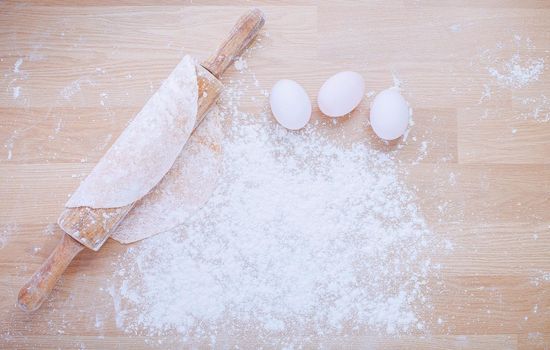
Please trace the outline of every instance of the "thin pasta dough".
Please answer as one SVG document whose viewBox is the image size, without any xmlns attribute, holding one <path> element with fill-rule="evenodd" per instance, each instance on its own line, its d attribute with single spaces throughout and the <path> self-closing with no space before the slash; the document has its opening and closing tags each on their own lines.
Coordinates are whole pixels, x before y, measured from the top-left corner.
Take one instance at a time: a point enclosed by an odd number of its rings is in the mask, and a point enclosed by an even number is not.
<svg viewBox="0 0 550 350">
<path fill-rule="evenodd" d="M 128 205 L 137 201 L 148 193 L 168 172 L 181 152 L 193 129 L 197 118 L 198 90 L 195 63 L 190 56 L 185 56 L 119 137 L 69 200 L 65 207 L 117 208 Z"/>
</svg>

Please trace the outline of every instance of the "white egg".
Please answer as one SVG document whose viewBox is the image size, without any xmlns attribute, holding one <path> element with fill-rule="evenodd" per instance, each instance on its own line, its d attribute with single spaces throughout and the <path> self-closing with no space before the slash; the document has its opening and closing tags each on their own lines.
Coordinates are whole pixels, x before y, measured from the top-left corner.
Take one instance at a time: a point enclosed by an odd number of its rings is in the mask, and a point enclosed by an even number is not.
<svg viewBox="0 0 550 350">
<path fill-rule="evenodd" d="M 404 134 L 408 126 L 410 117 L 409 105 L 396 88 L 391 88 L 381 92 L 377 95 L 372 103 L 370 113 L 370 119 L 371 125 L 375 133 L 381 138 L 385 140 L 393 140 L 398 138 Z"/>
<path fill-rule="evenodd" d="M 310 100 L 305 90 L 296 82 L 292 80 L 284 79 L 278 81 L 272 88 L 270 96 L 270 104 L 272 112 L 276 120 L 284 127 L 288 129 L 295 130 L 301 129 L 307 124 L 310 119 L 312 109 Z"/>
<path fill-rule="evenodd" d="M 340 117 L 346 115 L 358 106 L 362 99 L 365 93 L 365 83 L 363 77 L 358 73 L 350 71 L 343 71 L 332 76 L 324 82 L 319 91 L 317 101 L 321 112 L 330 117 Z"/>
</svg>

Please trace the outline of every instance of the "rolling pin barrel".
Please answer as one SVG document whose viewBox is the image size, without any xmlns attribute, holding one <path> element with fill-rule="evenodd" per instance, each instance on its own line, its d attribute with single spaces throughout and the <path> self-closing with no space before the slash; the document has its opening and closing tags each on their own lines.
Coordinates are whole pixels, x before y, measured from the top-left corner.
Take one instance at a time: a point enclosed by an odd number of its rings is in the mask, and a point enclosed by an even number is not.
<svg viewBox="0 0 550 350">
<path fill-rule="evenodd" d="M 35 273 L 32 277 L 21 289 L 18 296 L 18 305 L 22 310 L 30 312 L 38 309 L 46 299 L 53 289 L 57 281 L 73 259 L 85 247 L 66 234 L 63 234 L 61 241 L 47 259 Z"/>
</svg>

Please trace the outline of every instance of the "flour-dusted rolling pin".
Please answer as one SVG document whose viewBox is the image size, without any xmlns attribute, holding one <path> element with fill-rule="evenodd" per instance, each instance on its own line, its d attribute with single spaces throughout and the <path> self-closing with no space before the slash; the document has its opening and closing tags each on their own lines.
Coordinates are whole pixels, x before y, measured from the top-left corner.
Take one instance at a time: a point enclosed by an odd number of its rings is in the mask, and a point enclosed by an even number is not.
<svg viewBox="0 0 550 350">
<path fill-rule="evenodd" d="M 36 311 L 51 292 L 57 281 L 76 255 L 86 247 L 97 252 L 113 231 L 132 208 L 136 201 L 124 205 L 108 207 L 94 206 L 85 206 L 67 207 L 59 217 L 58 223 L 65 233 L 57 246 L 40 268 L 22 288 L 18 296 L 18 305 L 25 311 Z M 208 110 L 217 99 L 223 87 L 219 79 L 235 58 L 240 56 L 265 23 L 264 14 L 259 9 L 253 9 L 239 19 L 225 40 L 215 53 L 196 68 L 196 86 L 192 96 L 198 97 L 198 102 L 195 106 L 193 124 L 188 133 L 198 126 Z M 168 126 L 172 129 L 179 126 L 177 116 L 169 114 L 179 110 L 179 101 L 176 95 L 178 83 L 184 84 L 174 75 L 180 69 L 185 69 L 183 60 L 144 107 L 134 120 L 115 142 L 104 158 L 109 158 L 106 163 L 103 158 L 71 199 L 85 187 L 90 185 L 89 180 L 111 166 L 119 177 L 127 174 L 120 175 L 123 170 L 111 160 L 121 156 L 115 151 L 128 148 L 126 144 L 121 147 L 120 143 L 131 141 L 139 144 L 142 138 L 138 133 L 156 121 L 142 120 L 142 125 L 132 125 L 139 118 L 150 118 L 157 114 L 167 114 Z M 149 171 L 150 163 L 141 164 L 144 172 Z M 129 165 L 135 165 L 135 161 Z M 100 171 L 94 171 L 101 167 Z"/>
</svg>

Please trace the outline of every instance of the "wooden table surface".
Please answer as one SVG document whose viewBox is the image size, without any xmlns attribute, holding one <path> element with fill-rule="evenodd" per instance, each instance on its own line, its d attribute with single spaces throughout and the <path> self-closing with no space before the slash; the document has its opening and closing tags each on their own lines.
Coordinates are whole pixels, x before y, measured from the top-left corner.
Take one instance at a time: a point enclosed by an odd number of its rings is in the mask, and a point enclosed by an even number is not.
<svg viewBox="0 0 550 350">
<path fill-rule="evenodd" d="M 253 4 L 260 7 L 268 15 L 265 29 L 249 56 L 246 74 L 231 68 L 224 80 L 257 78 L 260 87 L 248 91 L 266 105 L 261 89 L 268 90 L 277 79 L 288 78 L 301 82 L 314 101 L 319 87 L 328 76 L 342 69 L 356 70 L 365 76 L 368 91 L 380 91 L 398 81 L 414 111 L 414 125 L 398 157 L 410 168 L 406 182 L 418 189 L 418 203 L 433 232 L 454 244 L 452 253 L 432 252 L 442 267 L 438 279 L 445 286 L 430 295 L 434 310 L 445 322 L 432 324 L 427 332 L 399 337 L 373 334 L 326 340 L 329 346 L 367 348 L 550 349 L 550 99 L 550 2 L 529 0 L 451 1 L 268 1 L 256 4 L 246 1 L 157 1 L 153 7 L 139 1 L 43 1 L 22 2 L 0 1 L 0 230 L 0 348 L 149 348 L 156 337 L 126 335 L 116 325 L 112 298 L 99 286 L 116 273 L 115 260 L 128 248 L 110 240 L 99 253 L 85 252 L 74 261 L 49 301 L 35 314 L 25 315 L 14 306 L 18 290 L 54 247 L 61 235 L 54 223 L 66 200 L 136 112 L 186 52 L 203 59 L 215 48 L 237 17 Z M 355 115 L 342 123 L 357 138 L 369 138 L 376 147 L 377 143 L 370 128 L 363 126 L 368 117 L 369 96 Z M 254 347 L 253 339 L 233 339 L 230 343 Z M 517 67 L 535 67 L 524 76 L 512 75 Z M 98 329 L 94 309 L 107 310 Z M 246 102 L 240 107 L 251 112 L 262 106 Z M 325 120 L 315 107 L 313 119 Z"/>
</svg>

